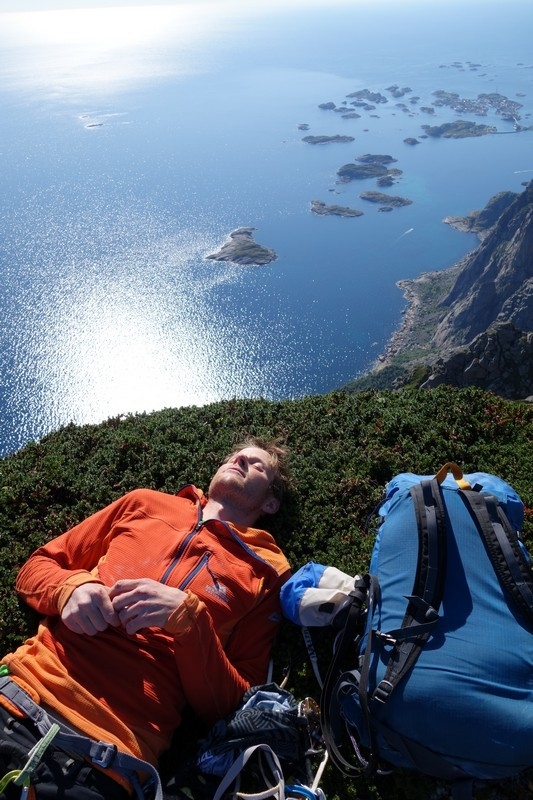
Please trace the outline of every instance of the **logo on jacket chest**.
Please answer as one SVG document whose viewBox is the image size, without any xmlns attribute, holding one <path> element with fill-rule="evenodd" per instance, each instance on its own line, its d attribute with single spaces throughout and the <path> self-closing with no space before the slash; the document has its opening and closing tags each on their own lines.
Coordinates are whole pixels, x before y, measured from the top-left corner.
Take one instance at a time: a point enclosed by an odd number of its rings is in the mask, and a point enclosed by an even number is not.
<svg viewBox="0 0 533 800">
<path fill-rule="evenodd" d="M 205 591 L 219 600 L 227 604 L 229 603 L 228 591 L 225 585 L 217 581 L 216 583 L 205 586 Z"/>
</svg>

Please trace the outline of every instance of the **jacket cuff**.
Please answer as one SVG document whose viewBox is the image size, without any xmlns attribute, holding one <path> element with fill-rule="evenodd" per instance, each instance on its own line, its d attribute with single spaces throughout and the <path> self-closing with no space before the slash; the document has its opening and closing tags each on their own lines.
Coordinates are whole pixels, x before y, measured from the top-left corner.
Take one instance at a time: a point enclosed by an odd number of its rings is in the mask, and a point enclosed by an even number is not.
<svg viewBox="0 0 533 800">
<path fill-rule="evenodd" d="M 55 591 L 53 600 L 58 610 L 60 616 L 64 607 L 75 589 L 84 584 L 89 583 L 96 583 L 104 585 L 102 581 L 95 578 L 91 572 L 80 571 L 68 577 Z"/>
<path fill-rule="evenodd" d="M 198 617 L 205 607 L 205 604 L 194 594 L 188 591 L 185 600 L 175 609 L 171 613 L 163 629 L 177 638 L 188 635 L 197 624 Z"/>
</svg>

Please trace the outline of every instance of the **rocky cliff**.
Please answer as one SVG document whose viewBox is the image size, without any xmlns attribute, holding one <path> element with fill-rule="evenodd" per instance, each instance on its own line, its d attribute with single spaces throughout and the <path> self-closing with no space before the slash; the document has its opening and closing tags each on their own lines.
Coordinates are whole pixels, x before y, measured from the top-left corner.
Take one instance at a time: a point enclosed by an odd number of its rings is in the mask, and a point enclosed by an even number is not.
<svg viewBox="0 0 533 800">
<path fill-rule="evenodd" d="M 459 349 L 446 359 L 438 359 L 432 367 L 430 376 L 421 384 L 421 388 L 431 388 L 444 384 L 459 387 L 474 386 L 482 388 L 509 399 L 532 399 L 533 391 L 533 331 L 526 332 L 517 328 L 511 323 L 505 323 L 493 329 L 483 332 L 465 349 Z"/>
<path fill-rule="evenodd" d="M 472 211 L 464 217 L 452 216 L 445 217 L 443 221 L 453 227 L 461 231 L 476 233 L 481 241 L 484 239 L 503 213 L 517 197 L 517 193 L 508 191 L 504 191 L 499 193 L 490 199 L 484 209 L 480 210 Z"/>
<path fill-rule="evenodd" d="M 481 241 L 478 247 L 450 270 L 423 274 L 418 279 L 399 282 L 409 303 L 402 327 L 393 337 L 386 352 L 371 373 L 349 384 L 346 388 L 350 392 L 370 388 L 398 388 L 407 384 L 429 388 L 443 383 L 459 387 L 474 385 L 511 399 L 531 398 L 533 394 L 533 180 L 521 194 L 501 193 L 492 199 L 482 212 L 473 212 L 464 218 L 446 218 L 445 222 L 464 230 L 476 231 Z"/>
<path fill-rule="evenodd" d="M 488 329 L 510 322 L 523 331 L 533 330 L 533 181 L 504 211 L 478 248 L 464 259 L 460 272 L 448 295 L 441 304 L 445 315 L 436 330 L 433 340 L 435 348 L 465 345 Z"/>
</svg>

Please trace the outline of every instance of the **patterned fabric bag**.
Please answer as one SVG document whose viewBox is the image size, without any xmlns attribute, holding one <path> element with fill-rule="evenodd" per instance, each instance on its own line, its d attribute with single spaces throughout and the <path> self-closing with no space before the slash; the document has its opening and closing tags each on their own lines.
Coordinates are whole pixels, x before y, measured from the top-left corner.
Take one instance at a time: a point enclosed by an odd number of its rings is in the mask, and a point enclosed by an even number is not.
<svg viewBox="0 0 533 800">
<path fill-rule="evenodd" d="M 299 713 L 298 704 L 293 695 L 276 684 L 272 683 L 251 688 L 246 692 L 238 709 L 227 718 L 216 723 L 211 730 L 207 738 L 201 742 L 196 765 L 203 774 L 222 776 L 226 774 L 239 754 L 251 747 L 260 744 L 268 745 L 279 759 L 286 774 L 291 774 L 299 780 L 306 780 L 306 754 L 310 747 L 310 737 L 307 717 Z"/>
</svg>

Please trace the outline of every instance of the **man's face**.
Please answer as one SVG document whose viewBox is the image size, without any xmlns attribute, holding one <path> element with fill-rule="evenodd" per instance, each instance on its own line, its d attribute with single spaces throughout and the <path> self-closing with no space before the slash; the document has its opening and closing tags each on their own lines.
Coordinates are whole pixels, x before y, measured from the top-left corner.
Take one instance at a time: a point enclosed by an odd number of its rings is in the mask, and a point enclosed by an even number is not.
<svg viewBox="0 0 533 800">
<path fill-rule="evenodd" d="M 209 488 L 209 497 L 220 502 L 230 502 L 239 506 L 243 511 L 254 512 L 259 516 L 263 513 L 273 513 L 277 510 L 279 503 L 272 495 L 271 488 L 274 472 L 269 454 L 260 448 L 256 447 L 247 447 L 230 456 L 226 462 L 216 471 Z"/>
</svg>

